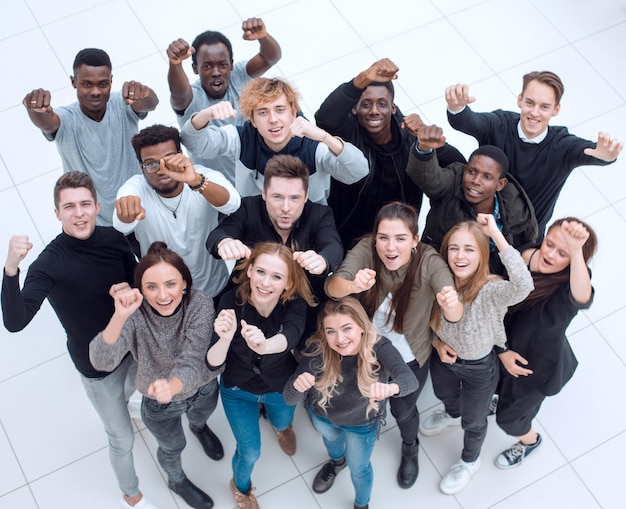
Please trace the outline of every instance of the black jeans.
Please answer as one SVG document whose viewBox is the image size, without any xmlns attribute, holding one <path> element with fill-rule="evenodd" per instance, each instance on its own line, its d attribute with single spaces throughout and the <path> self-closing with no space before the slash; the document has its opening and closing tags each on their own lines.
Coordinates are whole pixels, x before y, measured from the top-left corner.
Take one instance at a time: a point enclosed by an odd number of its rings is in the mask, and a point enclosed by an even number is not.
<svg viewBox="0 0 626 509">
<path fill-rule="evenodd" d="M 429 361 L 427 360 L 423 366 L 419 366 L 416 360 L 407 364 L 418 380 L 418 389 L 414 392 L 402 397 L 395 397 L 389 398 L 391 412 L 396 420 L 403 441 L 408 444 L 418 439 L 417 435 L 419 424 L 419 415 L 416 404 L 418 398 L 425 384 L 428 375 Z"/>
<path fill-rule="evenodd" d="M 497 356 L 493 350 L 482 359 L 469 361 L 459 359 L 453 364 L 443 364 L 434 349 L 430 367 L 433 386 L 435 394 L 444 404 L 447 413 L 452 417 L 461 417 L 461 423 L 464 430 L 464 445 L 462 455 L 463 461 L 472 462 L 478 459 L 487 431 L 487 418 L 491 399 L 497 386 L 500 374 Z"/>
<path fill-rule="evenodd" d="M 217 379 L 213 379 L 211 382 L 199 388 L 195 395 L 181 401 L 176 401 L 166 404 L 161 404 L 154 400 L 145 396 L 143 397 L 141 413 L 144 424 L 156 439 L 158 444 L 157 457 L 159 463 L 168 476 L 168 480 L 175 484 L 184 481 L 185 477 L 181 462 L 181 454 L 186 444 L 181 422 L 181 415 L 186 413 L 190 425 L 197 429 L 202 429 L 217 406 L 219 393 Z"/>
</svg>

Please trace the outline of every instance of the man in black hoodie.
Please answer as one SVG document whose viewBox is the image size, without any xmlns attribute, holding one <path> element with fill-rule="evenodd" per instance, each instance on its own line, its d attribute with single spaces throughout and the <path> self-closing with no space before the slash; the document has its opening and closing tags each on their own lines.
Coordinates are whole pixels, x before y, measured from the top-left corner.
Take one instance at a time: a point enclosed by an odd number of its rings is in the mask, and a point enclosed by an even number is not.
<svg viewBox="0 0 626 509">
<path fill-rule="evenodd" d="M 327 97 L 315 115 L 317 125 L 332 134 L 352 143 L 364 153 L 369 163 L 369 174 L 356 183 L 348 185 L 331 178 L 330 195 L 328 201 L 333 210 L 337 226 L 344 248 L 350 249 L 356 239 L 371 232 L 376 214 L 383 205 L 392 201 L 400 201 L 411 204 L 419 211 L 422 201 L 422 192 L 405 173 L 411 146 L 416 142 L 416 131 L 424 125 L 418 114 L 403 115 L 394 103 L 394 88 L 391 81 L 397 77 L 398 67 L 387 58 L 377 61 L 350 81 L 341 85 Z M 455 148 L 447 144 L 438 150 L 439 159 L 445 165 L 455 162 L 465 162 L 465 157 Z"/>
</svg>

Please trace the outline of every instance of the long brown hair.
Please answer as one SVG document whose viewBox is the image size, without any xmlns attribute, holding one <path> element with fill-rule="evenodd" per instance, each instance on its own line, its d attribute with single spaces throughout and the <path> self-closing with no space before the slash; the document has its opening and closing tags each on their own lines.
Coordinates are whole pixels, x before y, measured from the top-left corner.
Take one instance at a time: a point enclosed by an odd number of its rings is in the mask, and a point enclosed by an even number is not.
<svg viewBox="0 0 626 509">
<path fill-rule="evenodd" d="M 404 223 L 414 239 L 418 239 L 418 214 L 416 209 L 410 205 L 396 201 L 385 205 L 379 210 L 375 220 L 371 237 L 371 244 L 373 264 L 373 269 L 377 274 L 385 266 L 376 251 L 376 238 L 380 223 L 384 220 L 399 220 Z M 403 332 L 406 313 L 409 305 L 411 292 L 415 283 L 414 279 L 421 261 L 423 247 L 419 242 L 411 258 L 406 276 L 403 281 L 397 288 L 391 289 L 392 296 L 388 319 L 394 312 L 393 330 L 399 333 Z M 372 318 L 378 307 L 378 289 L 376 284 L 364 294 L 363 305 L 369 317 Z"/>
<path fill-rule="evenodd" d="M 186 292 L 183 292 L 183 302 L 187 303 L 190 296 L 192 285 L 192 277 L 189 269 L 180 255 L 168 248 L 167 244 L 161 241 L 155 241 L 150 246 L 146 254 L 141 259 L 135 269 L 134 274 L 134 283 L 137 288 L 142 289 L 142 280 L 145 272 L 153 266 L 159 263 L 167 263 L 176 269 L 181 275 L 186 284 Z"/>
<path fill-rule="evenodd" d="M 473 302 L 484 285 L 490 280 L 499 277 L 490 274 L 489 267 L 490 246 L 488 237 L 484 234 L 476 221 L 465 221 L 456 224 L 445 235 L 441 245 L 440 252 L 441 256 L 449 266 L 448 253 L 449 246 L 452 236 L 456 233 L 464 230 L 469 232 L 476 242 L 479 255 L 479 262 L 475 273 L 462 282 L 457 281 L 455 276 L 455 285 L 459 300 L 465 304 L 469 304 Z M 434 305 L 432 309 L 430 324 L 431 328 L 436 332 L 439 327 L 441 319 L 441 309 L 439 305 Z"/>
<path fill-rule="evenodd" d="M 303 355 L 314 356 L 321 356 L 321 363 L 314 374 L 316 379 L 315 388 L 320 394 L 321 398 L 317 403 L 325 412 L 331 400 L 338 390 L 338 386 L 344 381 L 341 372 L 341 360 L 342 356 L 330 347 L 326 338 L 324 328 L 324 319 L 332 315 L 347 315 L 364 331 L 357 354 L 357 384 L 362 397 L 369 398 L 369 389 L 372 384 L 379 381 L 378 376 L 380 365 L 376 358 L 373 347 L 380 337 L 361 304 L 356 298 L 348 296 L 337 300 L 330 300 L 326 302 L 320 311 L 317 318 L 317 327 L 314 335 L 307 340 L 307 349 Z M 378 403 L 370 402 L 367 407 L 366 414 L 378 410 Z"/>
<path fill-rule="evenodd" d="M 538 272 L 531 272 L 534 283 L 534 289 L 524 301 L 511 308 L 509 312 L 513 313 L 518 311 L 530 309 L 539 303 L 546 300 L 556 293 L 561 286 L 569 282 L 570 274 L 570 264 L 559 273 L 546 274 Z M 587 265 L 597 250 L 597 236 L 593 229 L 586 223 L 574 217 L 567 217 L 554 221 L 548 229 L 546 235 L 556 227 L 560 227 L 564 221 L 581 223 L 589 232 L 589 236 L 582 248 L 583 259 Z"/>
<path fill-rule="evenodd" d="M 237 294 L 239 305 L 247 303 L 252 305 L 251 297 L 250 280 L 247 274 L 248 267 L 254 264 L 261 254 L 277 255 L 286 265 L 288 269 L 287 282 L 287 287 L 281 295 L 280 299 L 283 304 L 300 296 L 310 306 L 317 306 L 315 298 L 312 293 L 309 283 L 303 268 L 293 259 L 293 251 L 281 243 L 267 242 L 257 244 L 253 247 L 249 258 L 245 259 L 236 266 L 235 271 L 240 271 L 233 281 L 238 284 Z"/>
</svg>

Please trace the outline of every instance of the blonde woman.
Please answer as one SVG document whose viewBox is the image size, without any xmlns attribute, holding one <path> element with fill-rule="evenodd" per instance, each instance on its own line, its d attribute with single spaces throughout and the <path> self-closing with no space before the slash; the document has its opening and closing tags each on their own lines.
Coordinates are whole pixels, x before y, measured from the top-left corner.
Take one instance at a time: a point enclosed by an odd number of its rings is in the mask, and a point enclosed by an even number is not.
<svg viewBox="0 0 626 509">
<path fill-rule="evenodd" d="M 417 380 L 399 353 L 387 338 L 379 336 L 359 301 L 352 297 L 345 297 L 336 301 L 328 301 L 318 315 L 318 329 L 310 340 L 297 370 L 286 385 L 283 393 L 286 403 L 293 404 L 305 400 L 315 427 L 322 436 L 330 459 L 317 474 L 313 483 L 313 491 L 323 493 L 331 487 L 338 472 L 348 464 L 356 494 L 354 508 L 359 509 L 368 508 L 373 482 L 373 471 L 370 459 L 377 436 L 380 420 L 384 413 L 386 398 L 403 396 L 417 390 Z"/>
</svg>

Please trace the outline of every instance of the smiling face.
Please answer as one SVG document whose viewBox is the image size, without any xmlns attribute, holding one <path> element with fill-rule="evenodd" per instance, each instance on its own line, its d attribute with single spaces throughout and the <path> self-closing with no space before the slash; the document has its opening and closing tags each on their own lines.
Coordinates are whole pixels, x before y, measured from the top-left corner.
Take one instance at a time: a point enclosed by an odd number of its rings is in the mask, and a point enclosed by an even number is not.
<svg viewBox="0 0 626 509">
<path fill-rule="evenodd" d="M 365 331 L 356 323 L 352 317 L 346 314 L 333 314 L 326 316 L 323 320 L 323 329 L 326 340 L 331 349 L 343 356 L 352 356 L 357 354 Z"/>
<path fill-rule="evenodd" d="M 569 249 L 566 243 L 560 226 L 555 226 L 548 231 L 541 245 L 538 254 L 536 271 L 541 273 L 550 274 L 559 272 L 566 268 L 570 263 L 570 254 Z"/>
<path fill-rule="evenodd" d="M 276 153 L 286 146 L 291 138 L 290 128 L 296 117 L 296 113 L 291 108 L 284 93 L 277 99 L 271 102 L 262 104 L 253 110 L 251 119 L 251 122 L 263 138 L 268 147 Z"/>
<path fill-rule="evenodd" d="M 96 121 L 100 121 L 104 116 L 111 91 L 112 81 L 112 77 L 111 70 L 105 66 L 94 66 L 82 65 L 74 70 L 75 75 L 71 77 L 72 86 L 76 89 L 78 102 L 81 110 L 86 116 Z"/>
<path fill-rule="evenodd" d="M 522 94 L 518 96 L 517 103 L 520 109 L 520 122 L 521 128 L 524 134 L 528 139 L 532 139 L 543 133 L 548 128 L 549 120 L 558 114 L 560 107 L 556 102 L 556 97 L 554 89 L 548 85 L 535 80 L 531 80 L 528 84 Z"/>
<path fill-rule="evenodd" d="M 144 176 L 150 185 L 160 196 L 167 197 L 175 197 L 183 190 L 183 183 L 175 180 L 163 173 L 162 169 L 155 173 L 149 173 L 142 168 Z M 172 139 L 158 144 L 141 148 L 140 152 L 142 163 L 146 164 L 152 162 L 159 161 L 169 155 L 176 154 L 178 151 L 175 143 Z"/>
<path fill-rule="evenodd" d="M 250 281 L 250 299 L 255 307 L 264 309 L 265 310 L 274 308 L 278 302 L 284 290 L 288 289 L 288 283 L 289 269 L 286 263 L 282 260 L 278 254 L 272 254 L 264 253 L 259 255 L 253 263 L 251 263 L 247 270 L 247 275 Z"/>
<path fill-rule="evenodd" d="M 141 280 L 141 291 L 144 297 L 153 309 L 163 316 L 171 316 L 176 310 L 182 301 L 183 297 L 183 291 L 187 286 L 180 272 L 171 264 L 164 262 L 160 262 L 145 270 Z"/>
<path fill-rule="evenodd" d="M 474 275 L 479 267 L 480 259 L 480 251 L 474 235 L 466 229 L 462 229 L 455 232 L 450 238 L 447 250 L 447 261 L 457 283 L 464 281 Z"/>
<path fill-rule="evenodd" d="M 418 243 L 418 238 L 412 234 L 410 230 L 404 221 L 400 219 L 382 219 L 378 226 L 375 238 L 375 246 L 377 254 L 387 269 L 394 272 L 410 262 L 412 249 L 416 247 Z"/>
<path fill-rule="evenodd" d="M 217 43 L 213 44 L 205 44 L 201 45 L 197 52 L 196 59 L 197 63 L 192 65 L 193 71 L 199 75 L 202 86 L 208 96 L 214 99 L 222 99 L 226 94 L 230 81 L 233 63 L 226 46 L 222 43 Z"/>
<path fill-rule="evenodd" d="M 96 219 L 100 208 L 99 203 L 96 203 L 90 190 L 84 187 L 66 188 L 60 191 L 58 205 L 55 209 L 56 216 L 62 224 L 62 228 L 65 233 L 70 236 L 82 240 L 87 240 L 93 233 L 96 226 Z"/>
<path fill-rule="evenodd" d="M 383 144 L 391 141 L 391 117 L 396 111 L 391 92 L 383 86 L 370 86 L 365 89 L 353 111 L 356 115 L 359 123 L 376 144 Z"/>
<path fill-rule="evenodd" d="M 292 230 L 294 225 L 301 216 L 308 197 L 308 191 L 305 191 L 303 181 L 299 178 L 294 178 L 272 177 L 269 182 L 268 186 L 262 190 L 262 196 L 266 204 L 266 209 L 271 222 L 280 235 L 286 240 Z"/>
<path fill-rule="evenodd" d="M 485 155 L 474 155 L 467 164 L 464 170 L 462 180 L 462 188 L 466 201 L 471 204 L 474 210 L 478 213 L 492 213 L 494 206 L 494 197 L 496 192 L 501 190 L 506 185 L 507 179 L 500 177 L 500 166 L 495 160 Z"/>
</svg>

